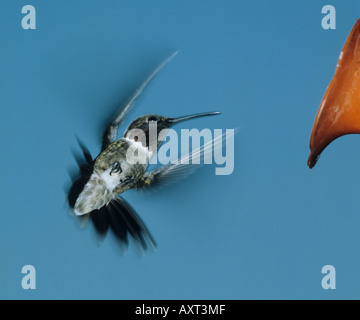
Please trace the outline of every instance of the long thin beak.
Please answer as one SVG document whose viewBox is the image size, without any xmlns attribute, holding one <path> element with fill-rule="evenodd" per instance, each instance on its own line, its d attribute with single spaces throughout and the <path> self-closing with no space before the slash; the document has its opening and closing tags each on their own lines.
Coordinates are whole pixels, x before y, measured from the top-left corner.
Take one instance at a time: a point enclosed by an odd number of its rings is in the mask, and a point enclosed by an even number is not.
<svg viewBox="0 0 360 320">
<path fill-rule="evenodd" d="M 216 115 L 220 114 L 220 112 L 206 112 L 208 113 L 203 113 L 191 115 L 175 118 L 168 118 L 168 121 L 171 123 L 177 123 L 191 119 L 197 118 L 200 117 Z"/>
<path fill-rule="evenodd" d="M 310 168 L 314 167 L 322 151 L 334 140 L 344 135 L 349 134 L 360 133 L 360 38 L 360 18 L 355 24 L 347 39 L 343 48 L 340 54 L 334 77 L 332 79 L 321 102 L 313 127 L 310 139 L 310 154 L 308 160 L 308 165 Z"/>
</svg>

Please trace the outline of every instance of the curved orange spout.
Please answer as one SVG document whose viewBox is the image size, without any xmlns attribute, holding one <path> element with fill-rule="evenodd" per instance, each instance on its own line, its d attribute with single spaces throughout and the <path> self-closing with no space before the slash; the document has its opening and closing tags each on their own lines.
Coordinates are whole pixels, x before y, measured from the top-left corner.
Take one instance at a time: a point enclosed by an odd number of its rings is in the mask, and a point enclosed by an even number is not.
<svg viewBox="0 0 360 320">
<path fill-rule="evenodd" d="M 321 102 L 313 127 L 310 139 L 310 155 L 308 159 L 308 165 L 311 169 L 315 165 L 322 151 L 334 140 L 341 136 L 348 134 L 360 133 L 360 18 L 355 24 L 349 35 L 341 52 L 339 58 L 334 75 L 329 85 Z"/>
</svg>

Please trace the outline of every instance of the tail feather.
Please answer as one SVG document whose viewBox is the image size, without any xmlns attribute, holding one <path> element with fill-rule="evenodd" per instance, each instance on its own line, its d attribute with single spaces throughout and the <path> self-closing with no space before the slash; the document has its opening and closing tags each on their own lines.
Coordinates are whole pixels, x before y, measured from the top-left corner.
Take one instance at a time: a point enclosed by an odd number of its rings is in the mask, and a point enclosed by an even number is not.
<svg viewBox="0 0 360 320">
<path fill-rule="evenodd" d="M 106 212 L 102 212 L 102 210 L 95 210 L 91 212 L 90 217 L 93 224 L 97 233 L 98 233 L 101 238 L 105 238 L 106 234 L 107 235 L 109 228 L 109 219 L 108 219 L 105 217 L 103 217 L 107 214 Z"/>
<path fill-rule="evenodd" d="M 130 205 L 121 197 L 117 197 L 116 199 L 111 202 L 112 207 L 114 208 L 117 214 L 117 218 L 121 225 L 125 226 L 128 234 L 130 234 L 140 247 L 142 249 L 145 251 L 147 248 L 147 242 L 155 249 L 156 248 L 156 244 L 153 238 L 143 222 Z"/>
</svg>

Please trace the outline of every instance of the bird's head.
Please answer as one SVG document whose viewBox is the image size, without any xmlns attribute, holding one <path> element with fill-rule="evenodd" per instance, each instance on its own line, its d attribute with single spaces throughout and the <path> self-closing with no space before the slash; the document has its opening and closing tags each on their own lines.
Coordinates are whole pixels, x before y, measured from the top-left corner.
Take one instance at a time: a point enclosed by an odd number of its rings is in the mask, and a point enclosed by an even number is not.
<svg viewBox="0 0 360 320">
<path fill-rule="evenodd" d="M 220 112 L 210 112 L 185 116 L 176 118 L 166 117 L 152 114 L 139 117 L 132 122 L 127 129 L 124 135 L 125 138 L 135 141 L 141 142 L 144 147 L 148 147 L 153 145 L 156 149 L 159 147 L 159 143 L 165 138 L 166 133 L 169 128 L 178 123 L 195 118 L 206 116 L 215 115 L 220 114 Z"/>
</svg>

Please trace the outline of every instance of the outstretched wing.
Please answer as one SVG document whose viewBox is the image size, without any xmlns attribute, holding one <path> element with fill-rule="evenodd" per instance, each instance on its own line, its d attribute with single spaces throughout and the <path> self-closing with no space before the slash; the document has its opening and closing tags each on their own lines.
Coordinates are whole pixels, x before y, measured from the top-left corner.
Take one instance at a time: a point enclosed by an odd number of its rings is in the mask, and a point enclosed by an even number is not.
<svg viewBox="0 0 360 320">
<path fill-rule="evenodd" d="M 105 150 L 108 145 L 116 140 L 117 132 L 118 128 L 135 103 L 137 98 L 139 97 L 145 88 L 163 67 L 178 53 L 176 51 L 158 66 L 152 73 L 141 85 L 125 102 L 114 117 L 110 124 L 106 128 L 103 135 L 102 142 L 102 151 Z"/>
<path fill-rule="evenodd" d="M 212 156 L 213 151 L 216 152 L 221 152 L 223 143 L 226 137 L 225 133 L 208 142 L 202 146 L 196 149 L 172 163 L 153 170 L 145 173 L 143 177 L 139 182 L 135 188 L 151 188 L 155 187 L 168 185 L 178 181 L 187 177 L 191 174 L 195 172 L 198 168 L 202 167 L 204 163 L 201 163 L 201 157 L 205 157 Z"/>
</svg>

